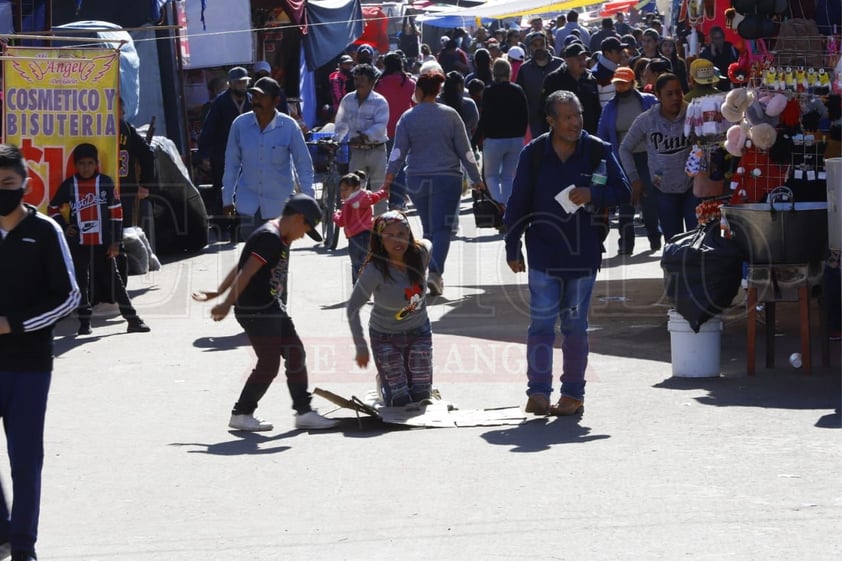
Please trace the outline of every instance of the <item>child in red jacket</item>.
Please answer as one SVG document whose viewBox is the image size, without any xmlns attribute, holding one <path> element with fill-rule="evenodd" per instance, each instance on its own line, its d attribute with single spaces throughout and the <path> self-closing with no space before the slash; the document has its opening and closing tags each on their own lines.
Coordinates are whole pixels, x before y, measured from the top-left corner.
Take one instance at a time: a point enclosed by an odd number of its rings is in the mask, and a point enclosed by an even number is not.
<svg viewBox="0 0 842 561">
<path fill-rule="evenodd" d="M 339 184 L 339 192 L 343 203 L 341 209 L 335 213 L 333 219 L 336 225 L 343 228 L 349 244 L 349 252 L 352 268 L 352 284 L 356 283 L 358 274 L 363 264 L 369 249 L 369 242 L 373 221 L 372 207 L 378 202 L 389 196 L 389 191 L 382 189 L 376 192 L 371 192 L 362 188 L 366 181 L 366 173 L 361 170 L 357 170 L 342 177 Z"/>
</svg>

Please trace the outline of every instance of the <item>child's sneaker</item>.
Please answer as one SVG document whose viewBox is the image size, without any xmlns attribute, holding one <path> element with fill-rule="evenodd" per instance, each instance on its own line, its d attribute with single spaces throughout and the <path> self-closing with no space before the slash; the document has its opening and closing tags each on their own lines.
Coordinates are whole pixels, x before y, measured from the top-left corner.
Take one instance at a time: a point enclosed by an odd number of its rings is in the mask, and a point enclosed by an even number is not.
<svg viewBox="0 0 842 561">
<path fill-rule="evenodd" d="M 295 428 L 300 429 L 310 430 L 329 429 L 335 427 L 338 423 L 338 421 L 327 418 L 312 410 L 305 413 L 295 415 Z"/>
<path fill-rule="evenodd" d="M 273 424 L 251 414 L 232 414 L 229 421 L 229 428 L 236 430 L 256 432 L 263 431 L 268 431 L 273 429 Z"/>
</svg>

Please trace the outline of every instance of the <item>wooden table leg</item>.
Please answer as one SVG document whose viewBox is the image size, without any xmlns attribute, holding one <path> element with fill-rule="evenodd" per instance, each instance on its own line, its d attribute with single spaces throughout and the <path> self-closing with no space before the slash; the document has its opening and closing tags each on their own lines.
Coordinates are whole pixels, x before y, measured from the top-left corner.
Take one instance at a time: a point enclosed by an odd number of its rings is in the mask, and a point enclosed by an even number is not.
<svg viewBox="0 0 842 561">
<path fill-rule="evenodd" d="M 799 287 L 800 326 L 802 363 L 805 375 L 811 375 L 811 354 L 810 331 L 810 315 L 809 310 L 810 306 L 809 297 L 809 290 L 805 282 L 803 286 Z"/>
<path fill-rule="evenodd" d="M 756 339 L 756 318 L 757 288 L 749 287 L 747 297 L 747 342 L 746 346 L 747 366 L 747 375 L 752 377 L 755 373 L 756 361 L 755 353 Z"/>
<path fill-rule="evenodd" d="M 766 369 L 773 369 L 775 366 L 775 347 L 776 313 L 776 302 L 765 302 L 764 306 L 766 323 L 765 330 L 765 336 L 766 348 L 765 352 L 766 360 Z"/>
</svg>

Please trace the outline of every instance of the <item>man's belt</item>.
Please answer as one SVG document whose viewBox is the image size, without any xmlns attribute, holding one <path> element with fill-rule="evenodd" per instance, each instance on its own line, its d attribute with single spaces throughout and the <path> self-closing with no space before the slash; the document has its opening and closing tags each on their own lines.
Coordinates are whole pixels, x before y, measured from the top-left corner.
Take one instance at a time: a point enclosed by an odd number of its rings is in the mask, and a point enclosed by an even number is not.
<svg viewBox="0 0 842 561">
<path fill-rule="evenodd" d="M 350 148 L 354 149 L 363 150 L 371 150 L 385 145 L 385 141 L 380 143 L 372 144 L 349 144 Z"/>
</svg>

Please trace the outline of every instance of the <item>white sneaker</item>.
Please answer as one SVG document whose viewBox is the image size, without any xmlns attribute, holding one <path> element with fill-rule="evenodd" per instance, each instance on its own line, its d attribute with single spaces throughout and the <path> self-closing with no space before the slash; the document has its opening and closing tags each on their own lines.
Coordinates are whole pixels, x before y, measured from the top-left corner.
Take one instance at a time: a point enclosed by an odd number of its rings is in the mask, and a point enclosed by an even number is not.
<svg viewBox="0 0 842 561">
<path fill-rule="evenodd" d="M 295 428 L 300 429 L 314 430 L 323 429 L 329 429 L 335 427 L 338 423 L 338 421 L 327 418 L 319 414 L 314 409 L 304 414 L 297 414 L 295 417 Z"/>
<path fill-rule="evenodd" d="M 232 414 L 228 426 L 233 429 L 237 430 L 257 432 L 258 431 L 268 431 L 273 429 L 273 425 L 266 421 L 251 414 Z"/>
</svg>

